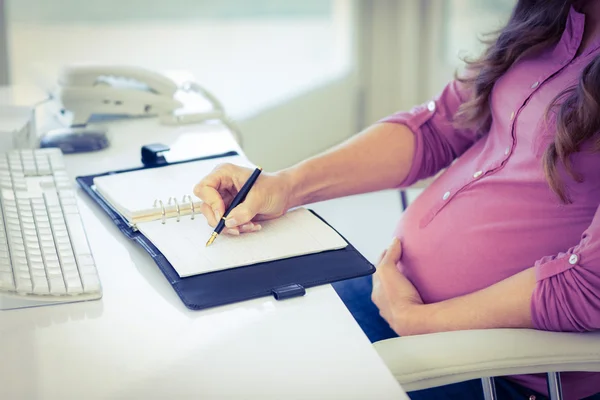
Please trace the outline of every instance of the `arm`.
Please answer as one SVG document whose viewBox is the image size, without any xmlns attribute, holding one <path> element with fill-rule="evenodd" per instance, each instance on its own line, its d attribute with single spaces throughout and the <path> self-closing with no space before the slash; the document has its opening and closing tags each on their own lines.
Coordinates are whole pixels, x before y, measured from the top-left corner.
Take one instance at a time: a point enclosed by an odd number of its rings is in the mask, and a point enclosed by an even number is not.
<svg viewBox="0 0 600 400">
<path fill-rule="evenodd" d="M 419 180 L 433 175 L 449 164 L 475 142 L 476 138 L 472 131 L 455 129 L 452 125 L 452 119 L 461 104 L 467 100 L 467 95 L 457 82 L 453 81 L 446 86 L 440 95 L 430 103 L 416 107 L 409 112 L 401 112 L 384 119 L 341 145 L 323 154 L 307 160 L 283 172 L 287 175 L 292 183 L 292 195 L 290 207 L 343 196 L 409 185 Z"/>
<path fill-rule="evenodd" d="M 257 221 L 278 217 L 290 208 L 332 198 L 402 186 L 408 186 L 420 179 L 433 175 L 449 164 L 475 142 L 476 136 L 467 130 L 454 129 L 451 121 L 459 107 L 468 98 L 454 81 L 447 85 L 440 95 L 427 105 L 416 107 L 411 111 L 398 113 L 383 120 L 328 152 L 300 163 L 293 167 L 274 174 L 263 173 L 246 199 L 229 214 L 226 224 L 229 233 L 236 234 L 260 229 Z M 253 172 L 247 168 L 226 164 L 220 166 L 195 186 L 194 193 L 202 200 L 201 211 L 211 226 L 215 226 L 225 211 L 225 206 Z"/>
<path fill-rule="evenodd" d="M 583 234 L 579 244 L 558 255 L 543 258 L 535 263 L 534 266 L 489 287 L 473 293 L 433 304 L 410 304 L 398 307 L 398 311 L 390 323 L 397 332 L 406 335 L 470 329 L 505 328 L 533 328 L 552 331 L 591 331 L 600 329 L 600 206 L 591 224 Z M 400 281 L 405 278 L 398 273 Z"/>
<path fill-rule="evenodd" d="M 292 183 L 292 196 L 290 200 L 290 207 L 311 203 L 348 195 L 370 192 L 389 188 L 399 185 L 407 176 L 413 161 L 415 150 L 415 136 L 407 126 L 399 124 L 380 123 L 370 127 L 351 139 L 323 154 L 307 160 L 283 172 Z"/>
<path fill-rule="evenodd" d="M 466 295 L 440 302 L 424 305 L 421 311 L 412 315 L 412 319 L 421 318 L 421 323 L 415 320 L 408 324 L 413 326 L 422 325 L 411 334 L 420 334 L 458 330 L 502 328 L 534 328 L 530 306 L 533 292 L 536 285 L 534 268 L 530 268 L 482 290 Z"/>
</svg>

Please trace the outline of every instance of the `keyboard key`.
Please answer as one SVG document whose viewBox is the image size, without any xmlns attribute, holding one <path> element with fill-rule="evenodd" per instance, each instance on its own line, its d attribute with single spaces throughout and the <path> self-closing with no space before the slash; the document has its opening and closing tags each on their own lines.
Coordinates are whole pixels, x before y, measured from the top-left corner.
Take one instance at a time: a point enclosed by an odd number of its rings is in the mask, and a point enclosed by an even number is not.
<svg viewBox="0 0 600 400">
<path fill-rule="evenodd" d="M 36 294 L 48 294 L 51 292 L 50 291 L 46 277 L 41 277 L 33 276 L 32 279 L 32 285 L 33 293 Z"/>
<path fill-rule="evenodd" d="M 32 292 L 33 288 L 32 282 L 29 273 L 19 272 L 14 275 L 16 285 L 16 290 L 18 293 L 22 293 L 26 294 Z"/>
<path fill-rule="evenodd" d="M 78 271 L 63 271 L 63 275 L 64 279 L 66 282 L 75 280 L 80 281 L 80 276 Z"/>
<path fill-rule="evenodd" d="M 0 289 L 4 290 L 11 291 L 15 290 L 15 285 L 13 277 L 12 271 L 6 272 L 0 271 Z"/>
<path fill-rule="evenodd" d="M 22 207 L 20 211 L 21 219 L 22 221 L 33 222 L 33 218 L 34 216 L 33 211 L 29 208 Z"/>
<path fill-rule="evenodd" d="M 9 178 L 0 178 L 0 189 L 12 189 L 12 180 Z"/>
<path fill-rule="evenodd" d="M 76 196 L 76 194 L 74 190 L 60 190 L 59 193 L 59 197 L 62 199 L 71 198 L 75 198 Z"/>
<path fill-rule="evenodd" d="M 51 166 L 50 168 L 50 163 L 46 160 L 37 160 L 37 167 L 39 175 L 51 175 L 52 173 Z"/>
<path fill-rule="evenodd" d="M 44 254 L 46 266 L 50 265 L 50 263 L 59 261 L 57 251 L 55 247 L 51 247 L 46 250 L 44 250 Z"/>
<path fill-rule="evenodd" d="M 77 265 L 75 261 L 75 258 L 71 256 L 66 256 L 68 257 L 61 257 L 61 260 L 62 270 L 64 274 L 72 272 L 78 273 L 78 270 Z"/>
<path fill-rule="evenodd" d="M 58 244 L 57 248 L 58 252 L 61 257 L 61 258 L 72 257 L 73 255 L 73 251 L 70 243 L 68 242 L 66 243 Z"/>
<path fill-rule="evenodd" d="M 16 272 L 21 272 L 26 274 L 29 275 L 29 268 L 28 263 L 26 258 L 22 257 L 15 256 L 13 259 L 13 270 Z"/>
<path fill-rule="evenodd" d="M 81 281 L 78 276 L 75 278 L 65 279 L 67 291 L 68 294 L 78 294 L 83 293 L 83 289 Z"/>
<path fill-rule="evenodd" d="M 65 205 L 64 204 L 63 209 L 64 214 L 75 214 L 78 216 L 79 216 L 79 212 L 77 206 L 73 205 Z"/>
<path fill-rule="evenodd" d="M 41 244 L 41 248 L 45 258 L 46 258 L 47 261 L 49 257 L 56 252 L 55 246 L 53 240 L 49 240 L 46 242 L 42 242 Z"/>
<path fill-rule="evenodd" d="M 9 248 L 5 247 L 1 249 L 0 250 L 1 252 L 2 250 L 4 254 L 0 255 L 0 272 L 12 272 L 12 269 L 10 257 L 8 255 L 8 249 Z"/>
<path fill-rule="evenodd" d="M 38 229 L 41 235 L 43 230 L 44 232 L 47 230 L 51 236 L 51 230 L 50 223 L 49 219 L 47 215 L 36 215 Z"/>
<path fill-rule="evenodd" d="M 0 272 L 12 272 L 12 268 L 13 270 L 10 260 L 10 258 L 5 258 L 7 259 L 0 259 Z"/>
<path fill-rule="evenodd" d="M 96 273 L 93 273 L 89 274 L 83 274 L 81 277 L 83 284 L 84 290 L 87 292 L 100 292 L 101 290 L 101 286 L 100 281 L 97 274 Z"/>
<path fill-rule="evenodd" d="M 84 266 L 94 266 L 95 262 L 91 254 L 77 254 L 76 256 L 78 266 L 79 264 L 80 269 Z"/>
<path fill-rule="evenodd" d="M 46 273 L 42 263 L 42 265 L 41 266 L 37 266 L 33 267 L 32 265 L 31 271 L 30 273 L 32 277 L 37 277 L 35 278 L 41 277 L 46 278 Z"/>
<path fill-rule="evenodd" d="M 54 206 L 58 206 L 59 204 L 58 196 L 56 192 L 44 192 L 43 196 L 47 207 Z"/>
<path fill-rule="evenodd" d="M 77 206 L 77 202 L 75 197 L 73 196 L 61 196 L 61 204 L 63 207 L 63 211 L 65 206 Z"/>
<path fill-rule="evenodd" d="M 72 214 L 68 214 L 64 216 L 67 224 L 74 252 L 79 255 L 90 255 L 91 251 L 88 245 L 84 229 L 81 219 L 79 215 Z"/>
<path fill-rule="evenodd" d="M 30 268 L 38 268 L 36 267 L 44 268 L 44 262 L 39 249 L 29 249 L 28 247 L 29 257 L 28 255 Z"/>
<path fill-rule="evenodd" d="M 37 176 L 37 168 L 35 163 L 33 160 L 27 161 L 23 160 L 23 167 L 25 176 Z"/>
<path fill-rule="evenodd" d="M 49 277 L 49 281 L 50 293 L 56 295 L 63 295 L 67 293 L 64 280 L 61 274 L 60 276 L 56 277 Z"/>
<path fill-rule="evenodd" d="M 54 279 L 58 278 L 62 279 L 63 274 L 59 263 L 57 262 L 54 264 L 49 264 L 47 268 L 47 275 L 49 279 Z"/>
</svg>

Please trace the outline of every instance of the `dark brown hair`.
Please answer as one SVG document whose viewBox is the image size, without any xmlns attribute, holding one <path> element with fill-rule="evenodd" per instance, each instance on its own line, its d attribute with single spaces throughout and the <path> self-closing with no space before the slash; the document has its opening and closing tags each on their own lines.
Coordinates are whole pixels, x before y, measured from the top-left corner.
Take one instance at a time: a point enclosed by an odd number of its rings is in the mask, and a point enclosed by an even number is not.
<svg viewBox="0 0 600 400">
<path fill-rule="evenodd" d="M 495 82 L 516 62 L 524 57 L 556 44 L 560 39 L 565 28 L 570 8 L 578 0 L 519 0 L 514 9 L 506 26 L 493 35 L 494 39 L 485 42 L 490 46 L 479 59 L 467 61 L 467 74 L 457 79 L 472 89 L 472 98 L 457 111 L 456 120 L 462 126 L 467 126 L 478 132 L 487 132 L 491 124 L 490 95 Z M 561 162 L 570 176 L 579 183 L 583 178 L 573 170 L 569 156 L 579 151 L 583 143 L 594 138 L 600 129 L 600 55 L 584 68 L 577 84 L 564 90 L 550 103 L 545 116 L 555 118 L 556 134 L 553 142 L 545 151 L 543 158 L 543 168 L 550 187 L 558 196 L 563 203 L 571 202 L 560 176 L 557 164 Z M 600 137 L 595 137 L 594 147 L 595 151 L 600 151 Z"/>
</svg>

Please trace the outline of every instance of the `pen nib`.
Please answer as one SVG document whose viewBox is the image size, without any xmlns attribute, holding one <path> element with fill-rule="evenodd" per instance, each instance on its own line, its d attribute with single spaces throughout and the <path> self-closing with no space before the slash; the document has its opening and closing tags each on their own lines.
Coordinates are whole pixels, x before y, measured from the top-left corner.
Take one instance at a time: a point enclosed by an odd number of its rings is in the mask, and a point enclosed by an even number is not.
<svg viewBox="0 0 600 400">
<path fill-rule="evenodd" d="M 210 246 L 213 243 L 217 236 L 217 233 L 215 232 L 213 232 L 210 237 L 206 244 L 206 247 Z"/>
</svg>

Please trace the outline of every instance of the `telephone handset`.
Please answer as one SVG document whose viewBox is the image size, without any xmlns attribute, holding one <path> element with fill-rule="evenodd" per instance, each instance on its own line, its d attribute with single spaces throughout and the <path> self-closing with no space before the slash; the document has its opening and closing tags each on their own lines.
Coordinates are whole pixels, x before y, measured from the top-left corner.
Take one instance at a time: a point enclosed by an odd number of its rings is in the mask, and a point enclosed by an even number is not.
<svg viewBox="0 0 600 400">
<path fill-rule="evenodd" d="M 216 98 L 196 83 L 190 82 L 180 88 L 174 81 L 163 75 L 153 71 L 139 67 L 121 66 L 78 65 L 64 67 L 58 79 L 58 98 L 62 104 L 62 113 L 72 115 L 71 126 L 85 125 L 92 115 L 110 115 L 135 117 L 148 116 L 159 116 L 162 123 L 174 123 L 197 122 L 209 119 L 217 119 L 223 117 L 223 108 Z M 175 97 L 178 90 L 193 91 L 202 95 L 213 104 L 213 110 L 208 112 L 182 113 L 177 111 L 184 109 L 184 104 Z"/>
</svg>

